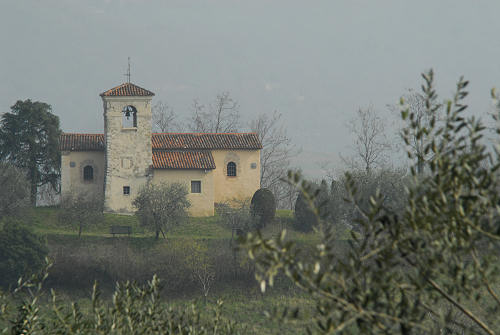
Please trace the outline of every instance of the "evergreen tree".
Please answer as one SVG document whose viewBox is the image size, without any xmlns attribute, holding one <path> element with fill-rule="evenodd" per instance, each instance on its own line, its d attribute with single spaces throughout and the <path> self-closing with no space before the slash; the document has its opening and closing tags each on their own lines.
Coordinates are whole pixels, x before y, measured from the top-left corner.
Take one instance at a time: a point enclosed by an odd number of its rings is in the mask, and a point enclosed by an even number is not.
<svg viewBox="0 0 500 335">
<path fill-rule="evenodd" d="M 252 198 L 251 203 L 251 207 L 252 217 L 259 220 L 256 223 L 256 228 L 261 229 L 263 228 L 274 219 L 276 210 L 276 203 L 275 198 L 273 194 L 270 190 L 265 188 L 261 188 L 255 192 Z"/>
<path fill-rule="evenodd" d="M 51 113 L 51 106 L 42 102 L 33 102 L 29 99 L 24 101 L 19 100 L 11 108 L 11 112 L 4 113 L 0 121 L 0 160 L 8 161 L 25 172 L 30 183 L 30 198 L 32 205 L 36 205 L 36 199 L 38 187 L 50 183 L 55 190 L 60 174 L 60 153 L 58 145 L 60 133 L 59 118 Z"/>
</svg>

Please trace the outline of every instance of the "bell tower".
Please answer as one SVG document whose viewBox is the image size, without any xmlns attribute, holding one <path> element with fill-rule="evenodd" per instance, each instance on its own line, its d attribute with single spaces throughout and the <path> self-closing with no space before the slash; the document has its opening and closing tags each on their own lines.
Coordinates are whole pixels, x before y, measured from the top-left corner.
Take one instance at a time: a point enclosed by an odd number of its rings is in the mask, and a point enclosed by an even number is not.
<svg viewBox="0 0 500 335">
<path fill-rule="evenodd" d="M 105 162 L 104 195 L 104 209 L 109 212 L 130 213 L 134 211 L 132 202 L 140 189 L 147 181 L 150 176 L 152 162 L 151 121 L 152 117 L 151 102 L 154 93 L 128 82 L 100 94 L 103 102 L 104 118 Z"/>
</svg>

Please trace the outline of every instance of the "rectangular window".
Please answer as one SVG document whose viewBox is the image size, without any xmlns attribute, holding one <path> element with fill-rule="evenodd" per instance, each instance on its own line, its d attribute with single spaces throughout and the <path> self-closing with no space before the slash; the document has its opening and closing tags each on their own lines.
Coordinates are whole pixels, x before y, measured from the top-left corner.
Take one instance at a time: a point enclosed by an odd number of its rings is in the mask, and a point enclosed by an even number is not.
<svg viewBox="0 0 500 335">
<path fill-rule="evenodd" d="M 201 181 L 191 181 L 191 193 L 201 193 Z"/>
<path fill-rule="evenodd" d="M 88 165 L 84 167 L 83 172 L 84 181 L 92 181 L 93 179 L 93 167 L 89 165 Z"/>
<path fill-rule="evenodd" d="M 123 194 L 126 195 L 130 195 L 130 186 L 123 186 Z"/>
</svg>

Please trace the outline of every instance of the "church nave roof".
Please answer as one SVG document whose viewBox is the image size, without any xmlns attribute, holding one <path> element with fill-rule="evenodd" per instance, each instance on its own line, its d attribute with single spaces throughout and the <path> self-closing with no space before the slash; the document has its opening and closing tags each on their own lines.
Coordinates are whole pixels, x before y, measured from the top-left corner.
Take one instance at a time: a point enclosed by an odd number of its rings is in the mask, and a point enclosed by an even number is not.
<svg viewBox="0 0 500 335">
<path fill-rule="evenodd" d="M 262 145 L 256 133 L 152 133 L 152 146 L 153 150 L 162 149 L 170 150 L 173 149 L 193 149 L 236 150 L 251 150 L 262 149 Z"/>
<path fill-rule="evenodd" d="M 92 134 L 70 133 L 63 133 L 60 137 L 59 147 L 61 151 L 105 151 L 104 138 L 104 134 Z"/>
<path fill-rule="evenodd" d="M 257 150 L 263 147 L 256 133 L 152 133 L 152 147 L 153 151 L 158 150 L 238 150 Z M 60 138 L 60 150 L 65 151 L 104 151 L 104 134 L 63 133 Z"/>
<path fill-rule="evenodd" d="M 210 151 L 203 151 L 185 150 L 183 151 L 154 151 L 152 156 L 153 168 L 158 169 L 206 169 L 204 170 L 215 169 L 215 163 L 212 155 Z"/>
</svg>

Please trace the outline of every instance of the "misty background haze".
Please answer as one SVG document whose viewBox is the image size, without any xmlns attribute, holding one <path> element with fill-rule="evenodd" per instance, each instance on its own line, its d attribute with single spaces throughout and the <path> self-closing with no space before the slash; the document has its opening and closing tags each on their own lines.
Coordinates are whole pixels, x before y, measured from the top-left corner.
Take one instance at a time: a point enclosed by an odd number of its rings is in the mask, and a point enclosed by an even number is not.
<svg viewBox="0 0 500 335">
<path fill-rule="evenodd" d="M 471 81 L 469 103 L 471 113 L 484 118 L 491 109 L 490 89 L 500 84 L 499 1 L 391 1 L 387 0 L 367 1 L 308 1 L 274 0 L 232 1 L 220 0 L 206 1 L 72 0 L 18 1 L 2 0 L 0 7 L 0 112 L 7 112 L 17 100 L 30 98 L 51 104 L 54 113 L 60 117 L 62 129 L 67 132 L 103 132 L 101 92 L 126 81 L 127 57 L 131 57 L 132 82 L 156 93 L 154 101 L 166 101 L 182 119 L 190 116 L 193 99 L 210 103 L 219 92 L 227 91 L 239 103 L 241 114 L 245 122 L 264 112 L 279 111 L 292 140 L 302 151 L 293 164 L 314 177 L 321 173 L 320 162 L 330 161 L 333 167 L 340 168 L 339 153 L 350 153 L 353 139 L 346 125 L 358 108 L 372 106 L 391 126 L 398 117 L 386 105 L 395 104 L 408 89 L 418 89 L 421 82 L 419 73 L 433 67 L 440 98 L 449 98 L 460 75 Z M 396 136 L 396 127 L 389 127 L 388 136 Z"/>
</svg>

